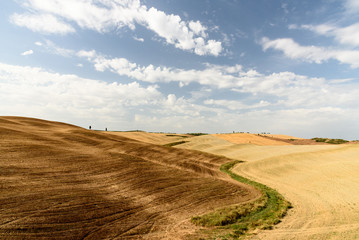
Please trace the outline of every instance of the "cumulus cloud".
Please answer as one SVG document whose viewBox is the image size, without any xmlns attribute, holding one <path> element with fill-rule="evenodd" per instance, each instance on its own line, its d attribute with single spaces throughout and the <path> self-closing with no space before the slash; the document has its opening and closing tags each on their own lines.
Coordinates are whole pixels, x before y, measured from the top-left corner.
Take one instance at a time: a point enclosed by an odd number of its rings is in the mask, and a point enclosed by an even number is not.
<svg viewBox="0 0 359 240">
<path fill-rule="evenodd" d="M 3 114 L 12 115 L 32 116 L 65 121 L 76 123 L 80 120 L 91 120 L 95 115 L 98 121 L 115 121 L 115 118 L 126 115 L 131 107 L 146 105 L 152 106 L 166 100 L 155 86 L 142 87 L 139 83 L 135 82 L 124 84 L 120 84 L 116 82 L 108 83 L 96 80 L 82 78 L 75 75 L 66 75 L 48 72 L 40 68 L 35 68 L 4 64 L 0 63 L 0 97 L 2 104 L 0 110 Z"/>
<path fill-rule="evenodd" d="M 125 76 L 139 81 L 153 83 L 151 84 L 162 83 L 177 82 L 181 85 L 187 85 L 192 83 L 196 83 L 214 89 L 222 89 L 242 94 L 249 94 L 253 97 L 250 102 L 249 99 L 242 103 L 234 101 L 229 101 L 225 99 L 211 99 L 208 95 L 205 104 L 220 107 L 227 106 L 229 110 L 240 109 L 247 109 L 265 107 L 283 107 L 290 108 L 298 106 L 317 107 L 329 104 L 336 106 L 343 104 L 355 104 L 356 94 L 359 94 L 359 90 L 355 90 L 350 87 L 340 84 L 347 82 L 347 79 L 328 81 L 323 78 L 312 78 L 302 75 L 295 74 L 291 72 L 284 72 L 274 73 L 266 75 L 252 69 L 246 70 L 240 65 L 229 66 L 206 64 L 202 70 L 190 69 L 184 69 L 150 65 L 146 66 L 142 66 L 123 58 L 108 58 L 99 54 L 94 51 L 82 51 L 77 54 L 85 57 L 92 63 L 97 71 L 111 71 L 121 76 Z"/>
<path fill-rule="evenodd" d="M 276 73 L 265 75 L 252 70 L 244 71 L 241 66 L 222 66 L 208 65 L 207 67 L 222 75 L 220 80 L 227 81 L 228 76 L 241 83 L 230 82 L 227 91 L 240 96 L 236 99 L 218 99 L 207 86 L 207 95 L 187 99 L 172 93 L 164 94 L 160 92 L 160 88 L 153 84 L 142 86 L 140 82 L 136 81 L 125 84 L 88 79 L 73 75 L 69 75 L 50 72 L 40 68 L 18 66 L 0 63 L 0 102 L 0 112 L 5 115 L 15 115 L 36 117 L 72 123 L 86 127 L 90 124 L 95 128 L 122 130 L 141 129 L 150 131 L 193 132 L 220 132 L 243 131 L 260 132 L 267 131 L 303 136 L 328 136 L 328 129 L 338 129 L 346 134 L 343 138 L 354 137 L 354 133 L 358 131 L 356 122 L 359 121 L 358 106 L 359 87 L 357 82 L 346 79 L 335 79 L 331 81 L 321 78 L 311 78 L 288 72 Z M 117 60 L 113 61 L 130 74 L 138 68 L 137 64 Z M 207 74 L 206 70 L 196 72 L 197 75 Z M 97 56 L 81 52 L 85 56 Z M 103 70 L 107 70 L 106 64 Z M 208 82 L 208 86 L 213 86 Z"/>
<path fill-rule="evenodd" d="M 147 66 L 142 66 L 132 62 L 124 58 L 109 58 L 96 53 L 96 51 L 93 50 L 89 51 L 79 51 L 76 55 L 87 58 L 91 62 L 93 63 L 96 70 L 101 71 L 109 70 L 121 76 L 126 76 L 138 80 L 153 83 L 163 82 L 161 83 L 178 82 L 184 85 L 195 82 L 199 83 L 203 85 L 208 85 L 220 88 L 239 87 L 241 84 L 235 76 L 227 73 L 236 73 L 235 71 L 242 68 L 238 65 L 229 67 L 227 66 L 222 66 L 212 65 L 203 70 L 198 70 L 192 69 L 188 70 L 163 66 L 157 67 L 151 64 Z"/>
<path fill-rule="evenodd" d="M 359 68 L 359 50 L 336 50 L 331 48 L 327 48 L 314 46 L 302 46 L 294 41 L 293 39 L 287 38 L 282 38 L 273 40 L 263 37 L 261 43 L 264 51 L 265 51 L 271 48 L 277 50 L 282 51 L 287 58 L 296 59 L 308 62 L 314 62 L 318 64 L 322 63 L 331 59 L 335 59 L 341 63 L 348 64 L 353 68 Z"/>
<path fill-rule="evenodd" d="M 30 50 L 26 51 L 20 54 L 23 56 L 32 55 L 34 53 L 33 50 Z"/>
<path fill-rule="evenodd" d="M 110 0 L 96 0 L 92 1 L 82 0 L 75 1 L 65 0 L 61 1 L 57 0 L 49 0 L 45 2 L 40 0 L 25 0 L 23 6 L 29 11 L 22 14 L 15 13 L 10 18 L 14 24 L 25 27 L 35 31 L 47 34 L 65 34 L 75 32 L 74 24 L 84 29 L 88 29 L 103 33 L 126 26 L 135 31 L 136 24 L 141 25 L 154 32 L 168 43 L 173 45 L 177 48 L 184 50 L 191 51 L 199 55 L 211 55 L 218 56 L 222 51 L 222 42 L 211 39 L 207 39 L 208 35 L 206 31 L 207 27 L 203 26 L 199 21 L 183 21 L 179 15 L 169 14 L 152 7 L 148 8 L 137 0 L 120 1 Z"/>
</svg>

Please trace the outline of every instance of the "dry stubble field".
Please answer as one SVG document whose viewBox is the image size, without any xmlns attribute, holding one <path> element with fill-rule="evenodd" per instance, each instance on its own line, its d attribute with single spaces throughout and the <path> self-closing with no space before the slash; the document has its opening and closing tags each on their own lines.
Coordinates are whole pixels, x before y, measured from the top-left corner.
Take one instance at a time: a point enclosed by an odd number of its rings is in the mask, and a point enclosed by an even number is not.
<svg viewBox="0 0 359 240">
<path fill-rule="evenodd" d="M 224 137 L 209 135 L 191 139 L 191 142 L 176 147 L 180 148 L 195 149 L 225 156 L 235 159 L 247 161 L 238 165 L 233 169 L 237 174 L 262 183 L 275 189 L 291 202 L 294 207 L 283 220 L 274 230 L 263 231 L 256 235 L 252 236 L 252 239 L 322 239 L 353 239 L 359 239 L 359 144 L 329 145 L 306 145 L 270 144 L 266 145 L 262 141 L 261 145 L 247 144 L 238 144 L 232 143 L 246 135 L 234 134 L 232 139 L 228 135 Z M 241 141 L 249 141 L 248 138 Z M 253 136 L 249 139 L 253 141 Z"/>
</svg>

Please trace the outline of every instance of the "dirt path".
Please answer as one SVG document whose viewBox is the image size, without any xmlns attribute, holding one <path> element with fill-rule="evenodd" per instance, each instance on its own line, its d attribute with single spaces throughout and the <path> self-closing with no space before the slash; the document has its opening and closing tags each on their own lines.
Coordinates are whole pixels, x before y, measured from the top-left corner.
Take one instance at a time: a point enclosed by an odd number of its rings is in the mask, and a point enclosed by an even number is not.
<svg viewBox="0 0 359 240">
<path fill-rule="evenodd" d="M 256 153 L 251 150 L 246 154 L 244 149 L 237 157 L 249 161 L 238 166 L 233 170 L 241 175 L 262 183 L 274 188 L 282 194 L 295 206 L 284 219 L 274 230 L 261 232 L 251 239 L 329 239 L 359 239 L 359 144 L 353 145 L 327 146 L 291 146 L 292 153 L 288 153 L 288 148 L 282 152 L 279 146 L 276 152 L 277 156 L 273 153 L 269 156 L 260 151 Z"/>
</svg>

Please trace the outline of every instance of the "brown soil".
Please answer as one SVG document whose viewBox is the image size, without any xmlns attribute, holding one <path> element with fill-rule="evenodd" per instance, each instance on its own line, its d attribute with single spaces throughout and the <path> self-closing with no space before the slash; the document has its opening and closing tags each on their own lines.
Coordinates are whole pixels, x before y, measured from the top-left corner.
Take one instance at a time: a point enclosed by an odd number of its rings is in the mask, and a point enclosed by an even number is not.
<svg viewBox="0 0 359 240">
<path fill-rule="evenodd" d="M 67 124 L 27 118 L 13 117 L 0 117 L 0 239 L 190 239 L 199 228 L 189 223 L 190 217 L 208 212 L 225 205 L 245 202 L 258 198 L 260 193 L 250 187 L 233 181 L 226 175 L 219 171 L 219 166 L 229 160 L 225 158 L 190 150 L 165 147 L 137 141 L 111 134 L 88 130 Z"/>
<path fill-rule="evenodd" d="M 134 131 L 132 132 L 105 132 L 103 133 L 108 133 L 114 135 L 120 136 L 132 139 L 143 142 L 161 145 L 163 145 L 174 142 L 182 141 L 186 141 L 188 137 L 189 138 L 194 136 L 183 134 L 176 134 L 156 133 L 152 133 L 140 131 Z"/>
</svg>

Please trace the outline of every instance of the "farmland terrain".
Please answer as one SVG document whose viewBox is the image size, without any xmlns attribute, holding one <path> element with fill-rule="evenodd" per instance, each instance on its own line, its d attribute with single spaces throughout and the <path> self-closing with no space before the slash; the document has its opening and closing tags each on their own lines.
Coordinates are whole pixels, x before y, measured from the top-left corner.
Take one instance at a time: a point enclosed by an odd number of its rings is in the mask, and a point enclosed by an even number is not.
<svg viewBox="0 0 359 240">
<path fill-rule="evenodd" d="M 218 169 L 230 159 L 192 150 L 171 148 L 139 141 L 109 133 L 88 130 L 68 124 L 21 117 L 0 117 L 0 239 L 193 239 L 200 228 L 189 222 L 192 216 L 204 214 L 224 206 L 249 202 L 259 198 L 261 194 L 257 189 L 235 181 Z"/>
<path fill-rule="evenodd" d="M 309 140 L 303 140 L 299 139 L 300 145 L 289 144 L 294 141 L 282 136 L 281 138 L 289 141 L 282 143 L 278 138 L 278 143 L 273 143 L 273 136 L 265 137 L 268 141 L 264 142 L 254 135 L 250 136 L 241 134 L 227 134 L 222 136 L 218 135 L 210 135 L 193 138 L 187 143 L 176 146 L 178 148 L 194 149 L 224 156 L 234 159 L 245 161 L 245 163 L 238 164 L 233 170 L 235 173 L 266 185 L 275 189 L 285 197 L 294 207 L 282 221 L 273 230 L 260 232 L 251 239 L 295 239 L 299 240 L 314 239 L 359 239 L 359 143 L 337 145 L 320 143 Z M 306 143 L 309 145 L 301 145 Z"/>
<path fill-rule="evenodd" d="M 235 160 L 246 161 L 237 165 L 231 170 L 239 175 L 264 184 L 275 189 L 287 199 L 294 207 L 273 230 L 258 230 L 246 237 L 255 239 L 359 239 L 359 143 L 336 145 L 283 135 L 237 133 L 196 136 L 185 134 L 148 133 L 139 131 L 129 132 L 110 132 L 92 131 L 64 123 L 17 117 L 0 117 L 0 239 L 139 239 L 197 239 L 203 236 L 203 228 L 190 223 L 191 217 L 206 214 L 224 206 L 252 202 L 261 197 L 261 193 L 256 189 L 233 180 L 219 170 L 223 164 Z M 171 147 L 162 147 L 171 143 L 182 143 Z"/>
</svg>

